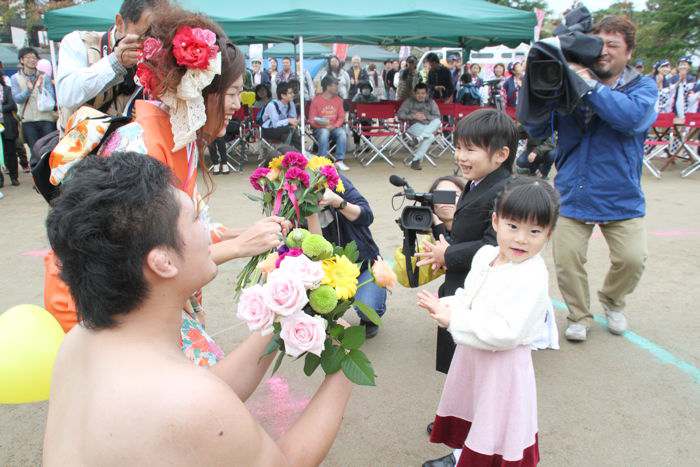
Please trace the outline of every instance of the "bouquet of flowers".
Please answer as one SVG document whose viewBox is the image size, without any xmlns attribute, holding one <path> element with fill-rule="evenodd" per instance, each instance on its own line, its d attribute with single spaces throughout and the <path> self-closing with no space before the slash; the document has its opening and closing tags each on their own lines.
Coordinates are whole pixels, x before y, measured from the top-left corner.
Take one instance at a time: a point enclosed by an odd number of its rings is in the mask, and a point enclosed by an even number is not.
<svg viewBox="0 0 700 467">
<path fill-rule="evenodd" d="M 383 287 L 390 287 L 396 284 L 396 277 L 390 267 L 379 258 L 372 267 L 372 278 L 358 285 L 360 269 L 358 248 L 354 242 L 342 247 L 334 246 L 320 235 L 312 234 L 304 229 L 296 228 L 289 233 L 285 244 L 267 256 L 257 267 L 265 277 L 264 284 L 256 284 L 242 290 L 236 316 L 246 322 L 250 330 L 274 335 L 264 354 L 280 351 L 273 368 L 273 373 L 278 370 L 285 354 L 296 359 L 305 356 L 304 373 L 310 377 L 320 365 L 326 375 L 342 370 L 348 379 L 359 385 L 375 385 L 375 375 L 371 362 L 360 349 L 365 341 L 365 330 L 363 326 L 344 327 L 337 321 L 354 305 L 374 324 L 380 325 L 380 319 L 375 310 L 365 304 L 355 300 L 357 290 L 372 281 Z"/>
<path fill-rule="evenodd" d="M 252 187 L 262 194 L 256 195 L 247 194 L 248 198 L 262 204 L 264 216 L 278 215 L 290 220 L 296 225 L 305 218 L 319 211 L 318 204 L 326 188 L 340 193 L 344 192 L 344 186 L 331 160 L 324 157 L 315 156 L 308 159 L 302 154 L 297 152 L 290 152 L 271 160 L 267 167 L 258 167 L 249 178 Z M 259 282 L 261 274 L 257 266 L 267 255 L 263 254 L 252 258 L 243 269 L 237 280 L 235 290 L 238 295 L 245 287 Z"/>
</svg>

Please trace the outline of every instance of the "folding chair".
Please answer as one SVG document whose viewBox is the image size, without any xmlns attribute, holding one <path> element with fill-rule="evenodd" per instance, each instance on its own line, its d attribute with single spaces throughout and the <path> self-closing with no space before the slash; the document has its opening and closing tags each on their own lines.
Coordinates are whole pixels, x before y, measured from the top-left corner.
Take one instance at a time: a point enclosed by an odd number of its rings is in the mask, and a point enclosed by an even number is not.
<svg viewBox="0 0 700 467">
<path fill-rule="evenodd" d="M 441 150 L 435 157 L 439 157 L 446 151 L 450 150 L 454 152 L 453 135 L 456 127 L 455 104 L 453 103 L 448 103 L 438 102 L 437 104 L 440 112 L 442 124 L 436 139 L 437 144 L 439 145 Z"/>
<path fill-rule="evenodd" d="M 698 170 L 700 170 L 700 155 L 698 155 L 698 148 L 700 144 L 697 137 L 700 136 L 700 113 L 685 113 L 685 126 L 688 131 L 683 142 L 682 149 L 687 152 L 691 159 L 691 165 L 684 169 L 681 173 L 681 177 L 686 177 Z"/>
<path fill-rule="evenodd" d="M 650 134 L 653 139 L 647 139 L 644 144 L 645 148 L 645 153 L 643 161 L 644 166 L 657 178 L 661 178 L 661 171 L 651 163 L 653 159 L 665 152 L 670 156 L 668 149 L 673 142 L 674 134 L 674 121 L 675 115 L 672 113 L 659 113 L 656 120 L 652 126 Z"/>
<path fill-rule="evenodd" d="M 239 134 L 232 142 L 226 142 L 226 151 L 229 161 L 226 163 L 233 172 L 240 172 L 242 167 L 242 162 L 236 158 L 233 153 L 234 149 L 245 144 L 245 132 L 244 128 L 246 124 L 246 119 L 247 119 L 245 107 L 241 107 L 232 117 L 231 121 L 235 120 L 239 122 Z M 211 172 L 213 168 L 216 164 L 212 164 L 207 170 Z M 231 161 L 237 166 L 235 168 L 231 163 Z"/>
<path fill-rule="evenodd" d="M 478 110 L 484 108 L 480 106 L 471 106 L 459 104 L 453 104 L 454 106 L 455 125 L 456 127 L 457 122 L 471 113 Z"/>
<path fill-rule="evenodd" d="M 380 157 L 393 167 L 394 165 L 385 153 L 388 148 L 398 140 L 400 135 L 399 126 L 395 117 L 396 111 L 396 102 L 381 102 L 379 103 L 356 103 L 354 107 L 355 120 L 353 123 L 363 146 L 360 150 L 356 149 L 356 154 L 365 167 L 369 165 L 377 158 Z M 379 138 L 379 144 L 372 143 L 372 138 Z M 372 154 L 363 157 L 363 153 L 372 151 Z M 372 123 L 367 126 L 366 121 L 371 121 Z"/>
</svg>

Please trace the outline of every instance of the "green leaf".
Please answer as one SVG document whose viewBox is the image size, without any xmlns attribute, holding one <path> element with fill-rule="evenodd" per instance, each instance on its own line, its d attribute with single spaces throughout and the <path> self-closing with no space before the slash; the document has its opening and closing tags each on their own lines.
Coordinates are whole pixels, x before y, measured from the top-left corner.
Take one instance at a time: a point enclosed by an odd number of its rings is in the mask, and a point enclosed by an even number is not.
<svg viewBox="0 0 700 467">
<path fill-rule="evenodd" d="M 359 350 L 351 350 L 342 362 L 342 368 L 345 375 L 349 380 L 356 384 L 366 386 L 375 386 L 375 374 L 371 363 L 363 352 Z"/>
<path fill-rule="evenodd" d="M 354 305 L 359 308 L 363 315 L 370 321 L 377 326 L 381 326 L 381 319 L 374 309 L 365 304 L 361 302 L 355 301 Z"/>
<path fill-rule="evenodd" d="M 335 309 L 331 312 L 330 316 L 331 316 L 333 321 L 337 320 L 338 318 L 343 316 L 347 310 L 351 307 L 352 303 L 350 300 L 345 300 L 339 302 Z"/>
<path fill-rule="evenodd" d="M 268 191 L 269 192 L 265 192 L 262 199 L 265 204 L 271 204 L 274 198 L 272 193 Z"/>
<path fill-rule="evenodd" d="M 340 256 L 344 254 L 344 248 L 340 246 L 335 246 L 334 249 L 334 255 Z"/>
<path fill-rule="evenodd" d="M 329 333 L 332 337 L 338 340 L 340 340 L 343 336 L 345 328 L 342 326 L 338 324 L 332 324 L 330 328 Z"/>
<path fill-rule="evenodd" d="M 321 355 L 321 365 L 323 369 L 326 374 L 331 374 L 335 373 L 340 370 L 343 360 L 345 357 L 345 351 L 342 347 L 336 346 L 331 345 L 331 349 L 324 350 Z"/>
<path fill-rule="evenodd" d="M 341 345 L 346 349 L 350 350 L 359 349 L 364 343 L 366 338 L 365 335 L 365 330 L 364 326 L 353 326 L 345 329 L 344 335 L 341 340 Z"/>
<path fill-rule="evenodd" d="M 274 322 L 273 325 L 273 329 L 276 334 L 279 334 L 281 331 L 281 323 L 279 322 Z"/>
<path fill-rule="evenodd" d="M 281 339 L 278 338 L 280 337 L 275 336 L 270 342 L 267 346 L 264 352 L 259 359 L 259 362 L 264 358 L 267 356 L 280 349 Z"/>
<path fill-rule="evenodd" d="M 244 193 L 244 196 L 250 200 L 254 202 L 262 203 L 263 201 L 263 197 L 261 197 L 261 196 L 248 193 Z"/>
<path fill-rule="evenodd" d="M 280 352 L 275 362 L 274 367 L 273 365 L 272 375 L 274 375 L 279 368 L 282 362 L 283 358 L 285 354 L 282 352 Z"/>
<path fill-rule="evenodd" d="M 311 353 L 307 353 L 306 355 L 304 367 L 304 372 L 306 376 L 311 376 L 315 371 L 321 362 L 321 358 L 316 355 Z"/>
<path fill-rule="evenodd" d="M 357 247 L 356 241 L 352 241 L 346 245 L 344 249 L 344 253 L 343 253 L 348 259 L 354 263 L 358 261 L 359 255 L 359 251 Z"/>
</svg>

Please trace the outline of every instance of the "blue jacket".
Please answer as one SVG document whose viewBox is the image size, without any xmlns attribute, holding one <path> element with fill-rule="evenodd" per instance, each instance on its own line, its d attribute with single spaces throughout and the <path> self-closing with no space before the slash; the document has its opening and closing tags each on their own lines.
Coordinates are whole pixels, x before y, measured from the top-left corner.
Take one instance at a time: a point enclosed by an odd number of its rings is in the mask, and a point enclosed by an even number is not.
<svg viewBox="0 0 700 467">
<path fill-rule="evenodd" d="M 362 270 L 379 255 L 379 250 L 373 238 L 369 228 L 374 219 L 373 213 L 368 202 L 354 186 L 347 177 L 341 174 L 340 177 L 345 188 L 345 192 L 340 194 L 343 199 L 349 203 L 357 205 L 361 208 L 361 215 L 354 221 L 350 221 L 335 209 L 331 208 L 334 219 L 334 221 L 323 229 L 323 235 L 326 239 L 335 244 L 340 246 L 344 246 L 354 240 L 356 243 L 360 254 L 359 258 L 364 261 L 362 266 Z"/>
<path fill-rule="evenodd" d="M 644 155 L 644 143 L 647 133 L 657 116 L 654 107 L 657 100 L 657 87 L 653 79 L 639 74 L 628 66 L 614 89 L 597 83 L 592 91 L 587 94 L 575 112 L 570 115 L 561 115 L 555 112 L 552 116 L 552 124 L 530 125 L 524 122 L 528 134 L 536 138 L 544 138 L 551 135 L 554 128 L 558 129 L 558 155 L 555 161 L 557 171 L 555 185 L 561 196 L 561 215 L 585 222 L 608 222 L 643 217 L 645 213 L 645 201 L 640 182 Z"/>
</svg>

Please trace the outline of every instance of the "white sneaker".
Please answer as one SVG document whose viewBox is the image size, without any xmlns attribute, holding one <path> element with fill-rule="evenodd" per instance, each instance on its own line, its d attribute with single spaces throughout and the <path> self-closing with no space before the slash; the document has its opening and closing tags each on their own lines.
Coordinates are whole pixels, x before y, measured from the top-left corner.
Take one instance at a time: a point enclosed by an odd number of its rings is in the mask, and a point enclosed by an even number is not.
<svg viewBox="0 0 700 467">
<path fill-rule="evenodd" d="M 221 173 L 225 175 L 226 175 L 230 173 L 230 168 L 228 164 L 221 164 Z"/>
<path fill-rule="evenodd" d="M 565 332 L 565 336 L 567 340 L 572 341 L 581 342 L 587 340 L 587 328 L 585 325 L 578 323 L 571 323 L 567 328 Z"/>
<path fill-rule="evenodd" d="M 211 170 L 211 172 L 213 175 L 217 175 L 220 174 L 220 166 L 219 164 L 214 164 Z"/>
<path fill-rule="evenodd" d="M 337 161 L 335 164 L 338 169 L 342 171 L 347 171 L 351 169 L 342 161 Z"/>
<path fill-rule="evenodd" d="M 609 311 L 607 309 L 605 313 L 607 318 L 607 326 L 610 333 L 617 335 L 621 335 L 627 330 L 628 326 L 626 318 L 623 312 L 617 311 Z"/>
</svg>

